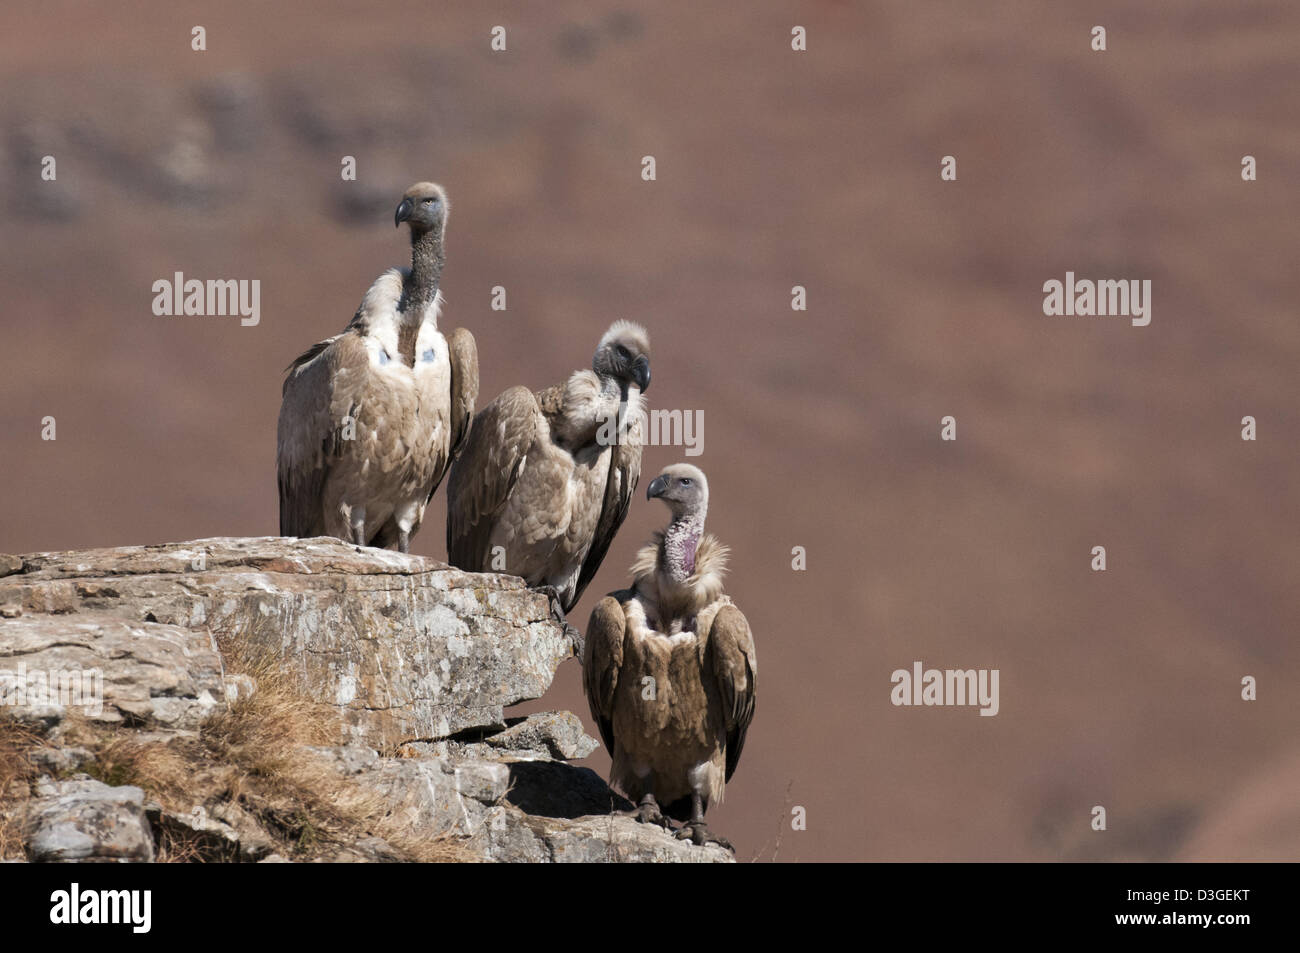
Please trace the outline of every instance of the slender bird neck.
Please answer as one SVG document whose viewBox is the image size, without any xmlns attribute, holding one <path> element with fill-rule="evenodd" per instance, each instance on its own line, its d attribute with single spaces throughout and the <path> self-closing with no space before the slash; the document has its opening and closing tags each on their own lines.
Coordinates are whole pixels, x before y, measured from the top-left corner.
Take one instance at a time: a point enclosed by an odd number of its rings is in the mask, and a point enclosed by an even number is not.
<svg viewBox="0 0 1300 953">
<path fill-rule="evenodd" d="M 664 534 L 664 552 L 667 574 L 671 580 L 677 583 L 683 583 L 695 572 L 697 548 L 703 533 L 705 517 L 705 510 L 702 509 L 674 517 Z"/>
<path fill-rule="evenodd" d="M 438 292 L 445 259 L 443 247 L 442 229 L 438 228 L 418 234 L 412 231 L 412 260 L 411 273 L 405 288 L 406 311 L 424 310 L 434 302 Z"/>
</svg>

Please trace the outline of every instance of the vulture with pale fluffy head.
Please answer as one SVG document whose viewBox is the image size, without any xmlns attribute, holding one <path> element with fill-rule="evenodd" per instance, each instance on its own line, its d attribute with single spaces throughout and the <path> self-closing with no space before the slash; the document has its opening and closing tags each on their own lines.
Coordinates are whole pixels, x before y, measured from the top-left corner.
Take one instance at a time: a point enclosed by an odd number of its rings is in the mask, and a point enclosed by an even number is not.
<svg viewBox="0 0 1300 953">
<path fill-rule="evenodd" d="M 438 329 L 448 203 L 443 188 L 427 181 L 408 188 L 395 213 L 395 225 L 409 224 L 412 247 L 411 268 L 386 270 L 371 286 L 345 331 L 313 346 L 288 367 L 278 425 L 277 461 L 281 535 L 305 537 L 330 535 L 364 545 L 409 550 L 409 539 L 418 531 L 427 505 L 470 429 L 478 388 L 478 367 L 474 337 L 462 328 L 444 336 Z"/>
<path fill-rule="evenodd" d="M 649 342 L 645 329 L 628 321 L 616 321 L 601 338 L 589 370 L 575 371 L 566 381 L 534 394 L 522 385 L 507 390 L 478 414 L 463 452 L 452 467 L 448 485 L 447 551 L 449 563 L 471 572 L 504 572 L 523 577 L 529 586 L 547 591 L 562 622 L 595 574 L 623 520 L 640 473 L 643 423 L 642 398 L 650 383 Z"/>
<path fill-rule="evenodd" d="M 612 761 L 610 782 L 639 804 L 634 813 L 639 821 L 671 828 L 670 817 L 686 823 L 677 835 L 699 844 L 728 842 L 710 832 L 703 817 L 710 804 L 722 802 L 725 785 L 734 773 L 755 708 L 756 655 L 748 621 L 722 589 L 728 550 L 704 530 L 709 491 L 703 472 L 686 463 L 667 467 L 648 487 L 647 498 L 665 501 L 673 519 L 641 552 L 632 568 L 633 586 L 605 597 L 596 605 L 587 628 L 583 662 L 584 691 Z"/>
</svg>

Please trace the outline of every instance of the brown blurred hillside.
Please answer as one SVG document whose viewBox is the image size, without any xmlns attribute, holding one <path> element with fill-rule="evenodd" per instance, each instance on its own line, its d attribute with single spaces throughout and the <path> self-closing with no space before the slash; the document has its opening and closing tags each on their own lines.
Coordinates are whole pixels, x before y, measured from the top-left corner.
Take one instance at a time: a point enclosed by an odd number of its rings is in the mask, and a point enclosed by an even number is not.
<svg viewBox="0 0 1300 953">
<path fill-rule="evenodd" d="M 806 860 L 1298 859 L 1300 831 L 1281 805 L 1294 803 L 1300 612 L 1300 334 L 1296 226 L 1300 213 L 1300 7 L 1287 3 L 890 3 L 359 3 L 122 3 L 100 10 L 55 1 L 0 7 L 1 312 L 0 551 L 23 552 L 276 532 L 275 425 L 284 366 L 308 345 L 343 328 L 373 277 L 409 253 L 390 216 L 402 188 L 423 177 L 443 182 L 451 196 L 444 326 L 466 325 L 478 339 L 484 403 L 509 385 L 545 386 L 588 362 L 599 334 L 617 316 L 646 324 L 654 340 L 652 406 L 704 410 L 711 530 L 734 548 L 730 592 L 752 621 L 760 658 L 758 715 L 715 825 L 748 857 Z M 889 674 L 918 660 L 939 668 L 1000 668 L 1001 713 L 892 707 Z M 1153 322 L 1043 316 L 1041 284 L 1065 274 L 1153 281 Z M 261 320 L 153 316 L 151 283 L 174 274 L 262 281 Z M 666 513 L 640 499 L 574 618 L 581 626 L 599 594 L 621 586 L 633 554 Z M 536 708 L 586 710 L 574 661 Z M 443 557 L 442 490 L 413 549 Z M 647 471 L 681 458 L 680 449 L 654 447 Z M 1108 807 L 1109 831 L 1088 830 L 1094 804 Z M 1108 27 L 1108 52 L 1089 50 L 1092 25 Z M 1258 678 L 1259 701 L 1239 700 L 1241 676 Z M 789 50 L 794 23 L 808 28 L 808 52 Z M 1089 571 L 1092 546 L 1107 547 L 1108 572 Z M 791 805 L 807 808 L 808 830 L 788 830 Z M 507 27 L 508 53 L 488 49 L 495 24 Z M 958 181 L 939 181 L 942 156 L 957 157 Z M 791 286 L 807 287 L 808 311 L 790 311 Z M 39 180 L 43 155 L 57 157 L 58 182 Z M 342 156 L 356 156 L 359 181 L 340 181 Z M 938 440 L 943 415 L 958 420 L 956 443 Z M 1259 181 L 1240 180 L 1244 154 L 1257 156 Z M 641 156 L 656 156 L 658 181 L 641 181 Z M 207 52 L 190 51 L 192 25 L 206 27 Z M 791 571 L 791 547 L 807 547 L 808 571 Z M 489 309 L 495 285 L 508 289 L 508 312 Z M 1259 420 L 1256 443 L 1238 436 L 1246 414 Z M 39 439 L 44 416 L 57 418 L 57 441 Z"/>
</svg>

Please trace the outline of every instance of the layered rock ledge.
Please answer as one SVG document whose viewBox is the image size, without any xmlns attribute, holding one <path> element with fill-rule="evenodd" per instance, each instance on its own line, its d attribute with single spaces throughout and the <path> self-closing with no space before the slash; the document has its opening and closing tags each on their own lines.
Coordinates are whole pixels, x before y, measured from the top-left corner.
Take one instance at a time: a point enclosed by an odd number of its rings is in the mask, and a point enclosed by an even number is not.
<svg viewBox="0 0 1300 953">
<path fill-rule="evenodd" d="M 465 573 L 426 558 L 348 545 L 336 539 L 213 538 L 165 545 L 0 557 L 0 732 L 9 734 L 10 778 L 0 765 L 0 825 L 1 853 L 31 860 L 254 860 L 731 861 L 730 853 L 715 847 L 699 848 L 612 812 L 631 807 L 591 771 L 566 762 L 586 757 L 597 745 L 572 713 L 557 711 L 510 719 L 505 709 L 545 694 L 559 665 L 575 651 L 542 597 L 508 575 Z M 290 783 L 258 796 L 233 794 L 227 758 L 282 764 Z M 307 797 L 330 821 L 306 833 L 277 821 L 292 796 Z M 275 717 L 290 725 L 278 736 L 269 727 Z M 340 807 L 336 784 L 351 792 Z"/>
</svg>

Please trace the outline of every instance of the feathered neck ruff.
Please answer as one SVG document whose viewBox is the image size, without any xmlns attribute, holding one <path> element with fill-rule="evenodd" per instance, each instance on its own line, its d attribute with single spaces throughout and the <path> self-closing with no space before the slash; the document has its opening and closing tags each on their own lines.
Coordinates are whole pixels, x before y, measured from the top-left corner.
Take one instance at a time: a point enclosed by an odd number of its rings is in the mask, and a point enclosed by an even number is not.
<svg viewBox="0 0 1300 953">
<path fill-rule="evenodd" d="M 665 530 L 654 531 L 651 541 L 641 549 L 631 568 L 635 589 L 664 609 L 671 607 L 673 616 L 691 616 L 698 613 L 721 597 L 730 549 L 711 534 L 703 533 L 695 550 L 693 571 L 681 582 L 674 581 L 668 565 Z"/>
</svg>

